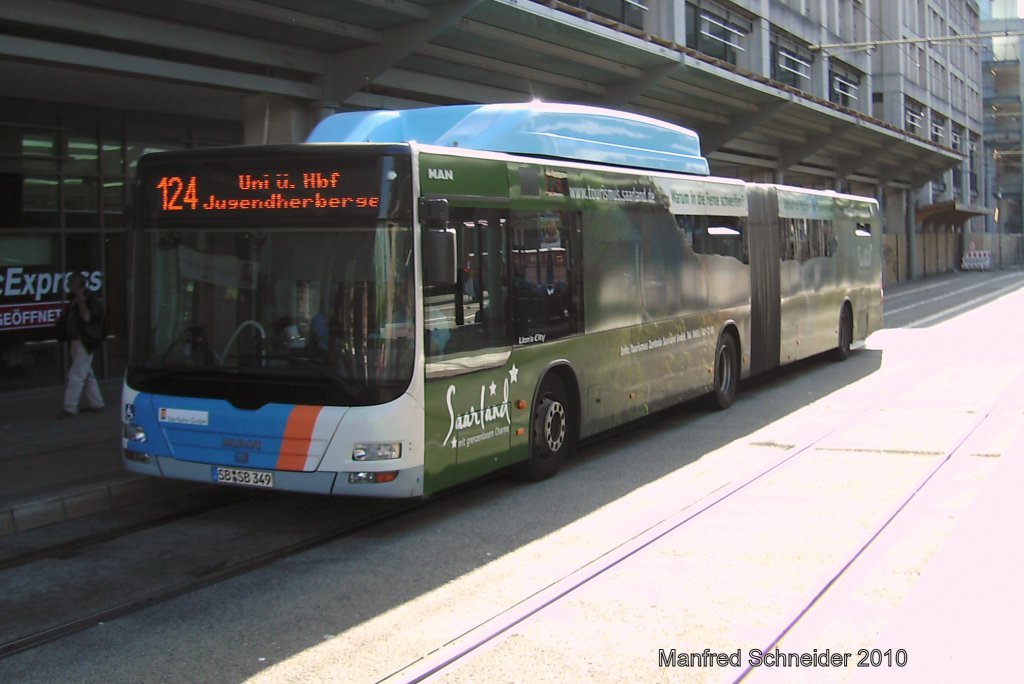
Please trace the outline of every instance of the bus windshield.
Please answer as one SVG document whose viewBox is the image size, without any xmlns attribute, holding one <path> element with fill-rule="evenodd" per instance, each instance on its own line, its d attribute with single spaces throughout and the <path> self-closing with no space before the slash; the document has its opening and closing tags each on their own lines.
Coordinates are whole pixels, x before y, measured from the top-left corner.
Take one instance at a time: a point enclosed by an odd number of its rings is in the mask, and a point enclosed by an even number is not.
<svg viewBox="0 0 1024 684">
<path fill-rule="evenodd" d="M 253 193 L 206 181 L 207 175 L 157 169 L 142 176 L 141 186 L 158 189 L 137 235 L 132 338 L 127 379 L 133 388 L 148 392 L 225 399 L 241 407 L 256 408 L 268 402 L 325 405 L 370 405 L 389 401 L 404 393 L 411 380 L 415 354 L 413 236 L 408 214 L 395 208 L 338 215 L 336 225 L 330 225 L 328 213 L 273 212 L 257 215 L 227 211 L 211 217 L 200 210 L 209 188 L 250 198 Z M 182 193 L 176 213 L 166 218 L 159 207 L 167 204 L 166 179 L 196 186 L 194 216 Z M 373 197 L 395 195 L 394 189 L 364 185 L 357 190 Z M 341 177 L 356 175 L 343 167 Z"/>
<path fill-rule="evenodd" d="M 136 294 L 146 297 L 137 306 L 131 365 L 136 385 L 158 393 L 219 394 L 211 389 L 202 393 L 198 385 L 209 385 L 214 379 L 248 380 L 252 385 L 241 396 L 258 404 L 259 387 L 274 386 L 277 398 L 288 384 L 300 388 L 306 404 L 312 396 L 347 404 L 374 403 L 404 390 L 411 379 L 414 341 L 413 310 L 410 299 L 412 242 L 409 227 L 386 226 L 315 232 L 278 231 L 174 232 L 150 236 L 153 262 L 139 274 L 150 283 Z"/>
</svg>

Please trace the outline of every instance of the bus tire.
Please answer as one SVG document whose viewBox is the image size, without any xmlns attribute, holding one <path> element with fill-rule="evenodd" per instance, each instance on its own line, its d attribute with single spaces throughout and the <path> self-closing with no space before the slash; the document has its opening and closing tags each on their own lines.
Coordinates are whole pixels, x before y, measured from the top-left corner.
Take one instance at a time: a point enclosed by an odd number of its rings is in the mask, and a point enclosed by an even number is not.
<svg viewBox="0 0 1024 684">
<path fill-rule="evenodd" d="M 738 347 L 735 337 L 728 332 L 721 335 L 718 341 L 715 354 L 713 389 L 711 397 L 713 407 L 719 410 L 727 409 L 733 404 L 738 391 L 740 372 Z"/>
<path fill-rule="evenodd" d="M 557 374 L 548 374 L 542 382 L 538 391 L 531 417 L 529 458 L 522 463 L 521 474 L 530 481 L 541 481 L 551 477 L 557 473 L 568 456 L 575 450 L 576 436 L 574 428 L 573 405 L 568 399 L 568 395 L 563 381 Z"/>
<path fill-rule="evenodd" d="M 837 346 L 833 352 L 833 358 L 837 361 L 844 361 L 850 357 L 853 335 L 853 326 L 852 313 L 849 306 L 844 305 L 840 315 L 838 333 L 838 342 Z"/>
</svg>

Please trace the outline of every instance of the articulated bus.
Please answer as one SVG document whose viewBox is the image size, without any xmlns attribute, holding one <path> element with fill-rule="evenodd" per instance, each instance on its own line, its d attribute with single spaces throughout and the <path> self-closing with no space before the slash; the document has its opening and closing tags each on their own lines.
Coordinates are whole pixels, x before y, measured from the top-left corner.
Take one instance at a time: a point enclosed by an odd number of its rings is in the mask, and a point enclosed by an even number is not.
<svg viewBox="0 0 1024 684">
<path fill-rule="evenodd" d="M 881 227 L 876 201 L 855 196 L 710 177 L 695 133 L 651 118 L 591 107 L 531 103 L 344 113 L 325 119 L 302 144 L 156 153 L 139 162 L 133 248 L 130 354 L 123 392 L 123 460 L 127 470 L 155 476 L 312 493 L 384 497 L 423 497 L 510 465 L 537 481 L 554 475 L 580 440 L 703 394 L 722 409 L 734 402 L 740 380 L 828 350 L 840 358 L 882 324 Z"/>
</svg>

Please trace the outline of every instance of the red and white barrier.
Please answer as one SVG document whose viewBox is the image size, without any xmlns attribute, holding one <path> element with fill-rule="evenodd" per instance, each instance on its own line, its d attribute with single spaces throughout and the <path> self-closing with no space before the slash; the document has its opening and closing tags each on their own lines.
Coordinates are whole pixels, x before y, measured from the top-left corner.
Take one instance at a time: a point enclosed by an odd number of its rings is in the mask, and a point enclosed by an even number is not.
<svg viewBox="0 0 1024 684">
<path fill-rule="evenodd" d="M 989 270 L 992 266 L 991 252 L 987 250 L 970 250 L 964 253 L 962 260 L 962 270 Z"/>
</svg>

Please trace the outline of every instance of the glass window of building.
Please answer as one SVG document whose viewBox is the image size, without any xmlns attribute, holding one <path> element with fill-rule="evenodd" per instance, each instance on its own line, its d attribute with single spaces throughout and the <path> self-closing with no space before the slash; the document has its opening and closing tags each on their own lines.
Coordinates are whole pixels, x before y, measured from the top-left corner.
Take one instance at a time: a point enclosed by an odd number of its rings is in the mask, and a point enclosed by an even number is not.
<svg viewBox="0 0 1024 684">
<path fill-rule="evenodd" d="M 842 106 L 854 108 L 859 100 L 859 92 L 862 76 L 858 71 L 840 62 L 834 60 L 830 62 L 829 73 L 829 101 Z"/>
<path fill-rule="evenodd" d="M 734 12 L 731 12 L 708 0 L 695 0 L 686 4 L 687 46 L 710 56 L 734 65 L 738 63 L 739 54 L 745 51 L 748 37 L 752 30 L 752 24 L 750 20 Z"/>
<path fill-rule="evenodd" d="M 643 0 L 570 0 L 570 4 L 611 19 L 626 26 L 638 29 L 643 29 L 644 16 L 648 8 Z"/>
<path fill-rule="evenodd" d="M 963 127 L 955 124 L 953 124 L 951 128 L 951 134 L 950 145 L 953 150 L 957 151 L 961 151 L 962 147 L 963 131 Z"/>
<path fill-rule="evenodd" d="M 932 116 L 930 138 L 933 142 L 940 144 L 944 144 L 946 135 L 945 133 L 946 125 L 946 118 L 934 112 L 933 111 Z"/>
<path fill-rule="evenodd" d="M 53 324 L 66 303 L 65 285 L 69 272 L 84 272 L 89 287 L 100 293 L 107 311 L 110 335 L 92 364 L 98 378 L 114 378 L 123 373 L 127 327 L 126 216 L 135 161 L 146 151 L 201 146 L 242 142 L 241 124 L 191 119 L 186 130 L 179 122 L 160 115 L 33 102 L 0 98 L 0 391 L 61 384 L 66 368 L 62 345 L 53 337 Z"/>
<path fill-rule="evenodd" d="M 905 108 L 904 125 L 906 131 L 919 134 L 923 131 L 924 115 L 924 110 L 922 105 L 913 102 L 908 99 Z"/>
<path fill-rule="evenodd" d="M 772 39 L 771 48 L 772 57 L 771 66 L 771 79 L 801 90 L 808 90 L 813 60 L 813 55 L 793 41 L 776 34 Z"/>
</svg>

